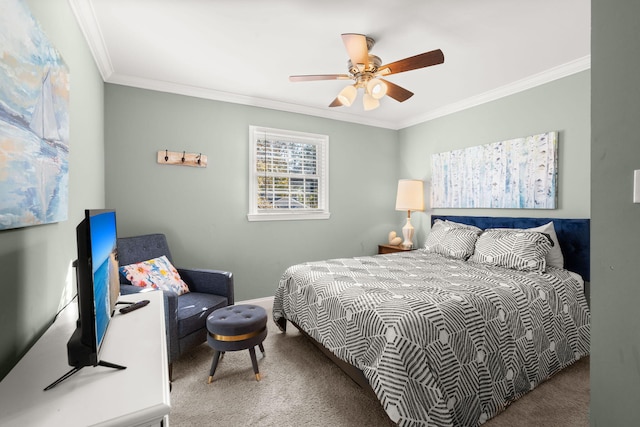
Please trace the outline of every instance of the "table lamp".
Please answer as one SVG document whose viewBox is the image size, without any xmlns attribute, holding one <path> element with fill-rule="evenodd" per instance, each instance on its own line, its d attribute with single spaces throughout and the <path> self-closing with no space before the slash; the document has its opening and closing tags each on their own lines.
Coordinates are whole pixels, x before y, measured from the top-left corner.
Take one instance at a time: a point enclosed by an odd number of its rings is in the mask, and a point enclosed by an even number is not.
<svg viewBox="0 0 640 427">
<path fill-rule="evenodd" d="M 406 223 L 402 229 L 404 240 L 402 243 L 403 248 L 408 249 L 413 246 L 413 242 L 414 228 L 411 223 L 410 219 L 411 215 L 411 211 L 424 211 L 424 196 L 423 181 L 410 179 L 400 179 L 398 183 L 396 205 L 396 210 L 401 211 L 407 210 L 407 219 Z"/>
</svg>

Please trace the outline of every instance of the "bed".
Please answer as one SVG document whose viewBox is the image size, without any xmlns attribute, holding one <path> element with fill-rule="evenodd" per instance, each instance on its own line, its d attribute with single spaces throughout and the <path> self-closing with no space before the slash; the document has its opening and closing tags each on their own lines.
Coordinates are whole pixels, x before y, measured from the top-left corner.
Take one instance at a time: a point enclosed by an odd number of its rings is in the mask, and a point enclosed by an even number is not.
<svg viewBox="0 0 640 427">
<path fill-rule="evenodd" d="M 589 282 L 589 219 L 432 216 L 432 229 L 423 248 L 398 253 L 310 262 L 291 266 L 283 274 L 274 296 L 273 319 L 284 333 L 288 320 L 316 343 L 358 383 L 375 394 L 391 420 L 399 425 L 454 426 L 477 426 L 499 414 L 510 404 L 556 373 L 589 354 L 590 314 L 584 291 L 585 282 Z"/>
</svg>

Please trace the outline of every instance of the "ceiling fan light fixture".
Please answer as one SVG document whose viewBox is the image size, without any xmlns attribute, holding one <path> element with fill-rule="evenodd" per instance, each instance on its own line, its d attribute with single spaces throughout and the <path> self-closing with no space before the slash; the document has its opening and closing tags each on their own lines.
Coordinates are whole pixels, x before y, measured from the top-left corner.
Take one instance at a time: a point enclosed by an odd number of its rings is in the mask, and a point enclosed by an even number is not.
<svg viewBox="0 0 640 427">
<path fill-rule="evenodd" d="M 351 106 L 357 95 L 357 91 L 354 85 L 344 87 L 338 95 L 337 98 L 342 105 L 347 106 Z"/>
<path fill-rule="evenodd" d="M 290 76 L 289 80 L 293 82 L 320 80 L 345 80 L 349 79 L 356 81 L 354 85 L 343 88 L 335 99 L 327 107 L 351 106 L 356 99 L 358 89 L 362 88 L 364 92 L 363 102 L 364 110 L 372 110 L 379 107 L 379 100 L 386 96 L 398 102 L 403 102 L 415 95 L 410 91 L 390 81 L 377 78 L 392 75 L 444 63 L 444 53 L 439 49 L 433 50 L 382 65 L 382 60 L 377 56 L 370 53 L 375 41 L 366 35 L 354 33 L 343 33 L 342 38 L 349 57 L 347 62 L 348 74 L 333 74 L 299 75 Z"/>
<path fill-rule="evenodd" d="M 381 80 L 376 78 L 370 80 L 367 84 L 367 92 L 376 100 L 380 99 L 386 95 L 387 91 L 387 85 Z"/>
<path fill-rule="evenodd" d="M 365 111 L 369 111 L 378 108 L 380 104 L 378 100 L 368 93 L 365 93 L 363 97 L 363 103 L 364 109 Z"/>
</svg>

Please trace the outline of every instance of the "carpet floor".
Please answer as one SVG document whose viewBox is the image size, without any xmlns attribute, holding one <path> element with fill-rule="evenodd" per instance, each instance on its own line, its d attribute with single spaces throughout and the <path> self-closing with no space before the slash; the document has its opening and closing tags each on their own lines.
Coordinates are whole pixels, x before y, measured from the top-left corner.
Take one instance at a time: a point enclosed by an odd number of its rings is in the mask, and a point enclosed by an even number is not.
<svg viewBox="0 0 640 427">
<path fill-rule="evenodd" d="M 370 393 L 363 390 L 289 323 L 286 333 L 281 333 L 271 318 L 272 298 L 252 302 L 264 307 L 269 315 L 268 336 L 264 342 L 265 356 L 256 348 L 261 381 L 255 380 L 248 351 L 227 352 L 219 363 L 212 384 L 207 383 L 213 351 L 206 343 L 195 348 L 174 362 L 169 427 L 206 426 L 354 426 L 393 426 L 377 399 Z M 502 413 L 485 423 L 485 427 L 525 427 L 542 426 L 585 427 L 589 425 L 589 357 L 582 359 L 544 383 L 511 405 Z"/>
</svg>

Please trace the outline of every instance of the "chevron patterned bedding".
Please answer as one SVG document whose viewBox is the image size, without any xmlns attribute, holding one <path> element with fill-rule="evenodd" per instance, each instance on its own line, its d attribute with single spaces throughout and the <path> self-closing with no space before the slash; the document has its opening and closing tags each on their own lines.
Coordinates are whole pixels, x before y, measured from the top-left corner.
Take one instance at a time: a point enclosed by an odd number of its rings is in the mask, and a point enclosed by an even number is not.
<svg viewBox="0 0 640 427">
<path fill-rule="evenodd" d="M 276 323 L 284 318 L 293 322 L 337 356 L 363 372 L 391 420 L 402 426 L 418 425 L 437 426 L 477 426 L 498 414 L 511 403 L 556 373 L 589 353 L 590 315 L 580 282 L 567 270 L 549 267 L 546 273 L 525 272 L 448 258 L 421 250 L 408 252 L 306 263 L 289 267 L 282 276 L 274 298 L 273 316 Z"/>
</svg>

